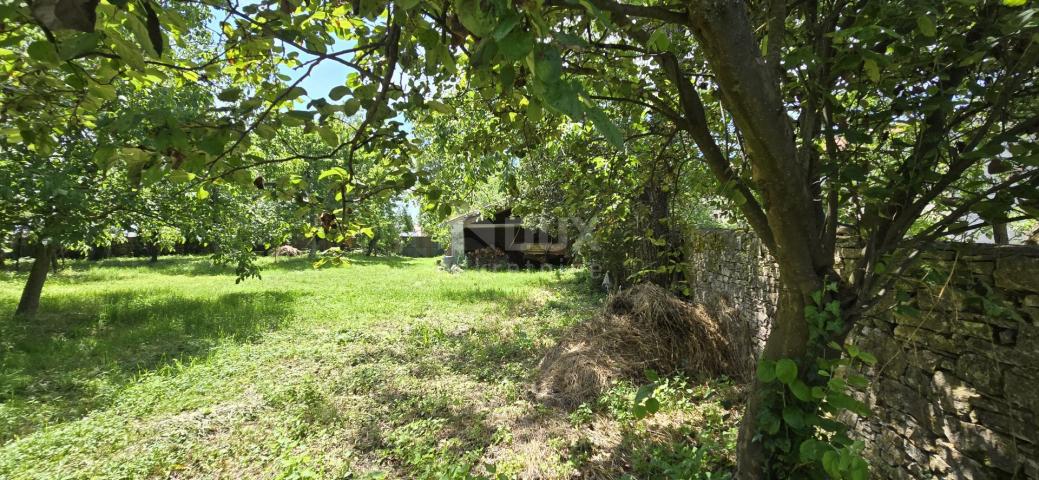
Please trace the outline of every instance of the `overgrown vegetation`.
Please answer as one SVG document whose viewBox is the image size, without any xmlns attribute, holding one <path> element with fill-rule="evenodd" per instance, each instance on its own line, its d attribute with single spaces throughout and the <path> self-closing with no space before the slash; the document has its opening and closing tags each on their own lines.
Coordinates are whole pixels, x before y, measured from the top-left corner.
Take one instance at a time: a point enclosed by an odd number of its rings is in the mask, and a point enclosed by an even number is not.
<svg viewBox="0 0 1039 480">
<path fill-rule="evenodd" d="M 109 227 L 101 209 L 139 203 L 105 189 L 113 178 L 120 194 L 168 180 L 179 183 L 169 204 L 175 208 L 222 196 L 231 206 L 205 224 L 220 234 L 217 259 L 237 265 L 240 277 L 257 275 L 251 249 L 288 233 L 264 227 L 259 233 L 233 213 L 256 210 L 258 196 L 278 199 L 306 224 L 305 235 L 331 241 L 340 252 L 366 236 L 370 253 L 379 249 L 377 226 L 392 232 L 395 194 L 421 194 L 432 213 L 450 214 L 452 193 L 473 164 L 510 196 L 521 190 L 542 203 L 527 210 L 536 215 L 613 215 L 591 236 L 622 248 L 593 255 L 621 280 L 676 284 L 681 222 L 693 217 L 672 214 L 674 205 L 716 205 L 754 230 L 781 270 L 780 304 L 763 355 L 768 361 L 793 361 L 801 372 L 815 372 L 816 353 L 832 341 L 842 349 L 848 334 L 931 242 L 986 229 L 1006 241 L 1007 224 L 1032 221 L 1039 215 L 1036 72 L 1039 68 L 1039 10 L 1024 0 L 938 2 L 930 0 L 792 2 L 769 0 L 698 0 L 682 2 L 452 0 L 191 2 L 70 0 L 21 2 L 0 5 L 0 172 L 0 217 L 1 235 L 28 234 L 36 244 L 36 261 L 17 312 L 35 314 L 55 246 L 86 241 Z M 740 476 L 791 475 L 788 466 L 761 434 L 759 407 L 776 400 L 776 391 L 757 381 L 760 401 L 751 401 L 740 439 Z M 197 86 L 201 108 L 184 118 L 168 106 L 146 116 L 118 115 L 133 97 Z M 864 242 L 846 277 L 833 265 L 838 232 L 848 232 Z M 414 125 L 466 112 L 444 143 L 412 134 Z M 840 327 L 821 336 L 811 333 L 812 307 L 835 304 Z M 314 93 L 301 85 L 326 65 L 338 68 L 342 83 Z M 429 162 L 421 152 L 443 144 L 453 157 Z M 79 220 L 69 232 L 59 228 L 67 215 Z M 821 379 L 805 377 L 807 386 L 821 387 Z"/>
<path fill-rule="evenodd" d="M 431 260 L 352 256 L 347 266 L 314 270 L 305 259 L 264 260 L 264 279 L 235 285 L 233 268 L 215 267 L 204 258 L 112 259 L 95 263 L 75 262 L 55 276 L 35 320 L 0 322 L 0 478 L 193 477 L 344 478 L 462 478 L 470 475 L 505 479 L 524 473 L 563 479 L 578 471 L 594 476 L 702 478 L 732 468 L 735 421 L 739 418 L 740 390 L 725 380 L 692 385 L 680 377 L 664 379 L 652 394 L 661 404 L 659 413 L 639 420 L 632 412 L 638 384 L 613 384 L 600 398 L 570 412 L 542 406 L 527 393 L 540 358 L 569 326 L 595 312 L 601 297 L 586 291 L 576 272 L 467 272 L 458 276 L 436 270 Z M 0 278 L 0 315 L 8 315 L 15 305 L 24 275 L 5 271 Z"/>
</svg>

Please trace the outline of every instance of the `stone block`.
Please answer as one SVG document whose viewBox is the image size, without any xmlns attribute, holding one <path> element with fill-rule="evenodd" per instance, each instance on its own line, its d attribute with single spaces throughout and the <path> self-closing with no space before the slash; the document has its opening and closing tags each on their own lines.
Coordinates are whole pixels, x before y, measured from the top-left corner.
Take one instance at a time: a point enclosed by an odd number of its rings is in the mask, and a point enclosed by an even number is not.
<svg viewBox="0 0 1039 480">
<path fill-rule="evenodd" d="M 971 400 L 982 395 L 960 379 L 948 372 L 942 371 L 936 371 L 932 378 L 932 390 L 935 394 L 943 410 L 955 416 L 966 416 L 970 411 L 972 407 Z"/>
<path fill-rule="evenodd" d="M 1012 405 L 1024 408 L 1035 417 L 1039 419 L 1039 369 L 1029 368 L 1013 368 L 1006 371 L 1006 381 L 1004 385 L 1004 390 L 1006 401 Z"/>
<path fill-rule="evenodd" d="M 958 451 L 952 444 L 946 447 L 941 458 L 944 462 L 949 465 L 949 470 L 952 474 L 951 478 L 966 480 L 995 480 L 1001 477 L 985 467 L 982 464 Z"/>
<path fill-rule="evenodd" d="M 972 273 L 979 276 L 988 277 L 992 276 L 995 270 L 995 262 L 989 261 L 975 261 L 971 262 L 965 261 L 960 264 L 964 266 Z"/>
<path fill-rule="evenodd" d="M 931 372 L 937 369 L 943 359 L 948 358 L 927 350 L 915 349 L 902 353 L 908 364 L 927 372 Z"/>
<path fill-rule="evenodd" d="M 953 333 L 965 336 L 978 338 L 984 340 L 990 341 L 994 339 L 993 330 L 991 326 L 985 323 L 968 321 L 957 319 L 959 320 L 950 322 Z"/>
<path fill-rule="evenodd" d="M 1014 473 L 1019 467 L 1019 453 L 1014 440 L 1005 435 L 996 432 L 983 426 L 966 422 L 959 422 L 953 425 L 950 440 L 958 451 L 986 465 L 1007 473 Z"/>
<path fill-rule="evenodd" d="M 1000 412 L 991 411 L 986 409 L 977 408 L 971 411 L 970 418 L 971 422 L 976 424 L 983 425 L 999 433 L 1014 437 L 1027 442 L 1035 443 L 1037 438 L 1037 428 L 1034 423 L 1024 422 L 1018 419 L 1013 418 Z"/>
<path fill-rule="evenodd" d="M 951 327 L 950 322 L 945 321 L 943 313 L 933 312 L 932 313 L 920 312 L 908 314 L 895 312 L 891 316 L 895 324 L 909 327 L 926 329 L 935 332 L 947 333 L 951 331 Z"/>
<path fill-rule="evenodd" d="M 960 356 L 956 362 L 956 376 L 965 380 L 967 384 L 986 394 L 999 395 L 1002 391 L 1002 380 L 1003 369 L 1000 365 L 984 355 L 973 353 L 968 353 Z"/>
<path fill-rule="evenodd" d="M 939 352 L 950 353 L 959 353 L 962 349 L 961 344 L 950 337 L 946 335 L 925 330 L 915 327 L 909 327 L 902 325 L 896 325 L 894 329 L 894 335 L 895 337 L 919 348 L 935 350 Z"/>
<path fill-rule="evenodd" d="M 972 295 L 968 292 L 960 288 L 953 286 L 949 286 L 943 289 L 936 286 L 930 286 L 926 287 L 920 287 L 916 291 L 917 308 L 924 312 L 933 311 L 947 311 L 956 312 L 969 311 L 974 307 L 970 302 Z M 983 313 L 979 311 L 976 313 Z"/>
<path fill-rule="evenodd" d="M 880 385 L 877 392 L 878 404 L 885 406 L 895 411 L 911 416 L 917 423 L 928 424 L 930 417 L 927 400 L 925 398 L 926 392 L 917 391 L 895 380 L 885 378 L 880 380 Z"/>
<path fill-rule="evenodd" d="M 1021 255 L 1015 255 L 1000 258 L 996 260 L 996 268 L 993 276 L 996 286 L 1003 289 L 1030 292 L 1039 292 L 1039 257 L 1029 257 Z"/>
</svg>

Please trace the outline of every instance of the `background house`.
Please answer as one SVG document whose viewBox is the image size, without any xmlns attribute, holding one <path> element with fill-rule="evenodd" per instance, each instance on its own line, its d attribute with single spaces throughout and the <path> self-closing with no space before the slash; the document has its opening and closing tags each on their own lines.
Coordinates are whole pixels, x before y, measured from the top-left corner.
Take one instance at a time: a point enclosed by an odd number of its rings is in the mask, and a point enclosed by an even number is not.
<svg viewBox="0 0 1039 480">
<path fill-rule="evenodd" d="M 402 233 L 401 236 L 401 255 L 411 257 L 432 257 L 444 254 L 444 248 L 437 242 L 433 241 L 431 237 L 420 230 Z"/>
<path fill-rule="evenodd" d="M 522 265 L 562 264 L 569 260 L 569 242 L 565 239 L 557 239 L 540 229 L 524 227 L 522 219 L 513 215 L 511 208 L 502 208 L 485 218 L 478 211 L 457 216 L 447 221 L 450 233 L 451 242 L 449 255 L 456 261 L 465 258 L 469 260 L 469 264 L 481 264 L 476 258 L 485 257 L 487 251 L 498 251 L 509 264 Z"/>
</svg>

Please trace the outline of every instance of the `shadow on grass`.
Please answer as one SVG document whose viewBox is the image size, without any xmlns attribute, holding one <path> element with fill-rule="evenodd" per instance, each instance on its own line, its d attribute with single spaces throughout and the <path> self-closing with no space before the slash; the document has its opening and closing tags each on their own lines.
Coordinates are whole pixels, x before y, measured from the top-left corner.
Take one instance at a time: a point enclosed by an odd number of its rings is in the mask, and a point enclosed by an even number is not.
<svg viewBox="0 0 1039 480">
<path fill-rule="evenodd" d="M 513 311 L 523 304 L 528 302 L 527 296 L 520 292 L 509 291 L 500 288 L 488 287 L 465 288 L 445 290 L 440 297 L 451 302 L 470 304 L 483 303 L 493 303 L 503 311 Z"/>
<path fill-rule="evenodd" d="M 249 342 L 280 326 L 292 306 L 294 295 L 284 292 L 232 293 L 210 298 L 186 297 L 161 288 L 50 297 L 35 318 L 0 319 L 0 407 L 0 443 L 28 433 L 43 425 L 71 420 L 108 405 L 118 390 L 132 382 L 139 373 L 159 370 L 164 366 L 205 356 L 211 349 L 225 342 Z"/>
<path fill-rule="evenodd" d="M 571 326 L 595 314 L 603 298 L 600 293 L 588 290 L 583 284 L 573 281 L 551 282 L 555 295 L 547 300 L 530 300 L 523 296 L 498 289 L 483 289 L 458 292 L 456 301 L 481 302 L 494 302 L 508 317 L 528 317 L 531 321 L 508 322 L 504 324 L 480 326 L 460 334 L 448 335 L 447 342 L 453 352 L 447 364 L 454 372 L 473 376 L 482 381 L 509 379 L 515 381 L 526 381 L 535 373 L 535 369 L 553 342 L 558 341 Z"/>
<path fill-rule="evenodd" d="M 370 265 L 381 265 L 393 268 L 404 268 L 414 264 L 415 260 L 407 257 L 389 256 L 367 256 L 360 254 L 352 254 L 345 256 L 348 260 L 349 264 L 365 266 Z M 282 257 L 261 265 L 261 274 L 263 270 L 293 270 L 297 271 L 314 269 L 314 264 L 317 258 L 312 259 L 304 255 L 297 257 Z"/>
<path fill-rule="evenodd" d="M 347 256 L 351 263 L 362 265 L 381 265 L 393 268 L 403 268 L 413 264 L 417 261 L 416 258 L 395 256 L 368 256 L 356 254 Z"/>
</svg>

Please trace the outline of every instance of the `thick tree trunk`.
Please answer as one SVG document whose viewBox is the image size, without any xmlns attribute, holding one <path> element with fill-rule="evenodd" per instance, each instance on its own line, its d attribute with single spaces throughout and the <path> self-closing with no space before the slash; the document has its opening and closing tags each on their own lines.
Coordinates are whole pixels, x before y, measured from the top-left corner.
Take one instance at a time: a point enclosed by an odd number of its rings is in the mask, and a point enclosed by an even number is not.
<svg viewBox="0 0 1039 480">
<path fill-rule="evenodd" d="M 800 365 L 807 353 L 809 336 L 808 325 L 805 319 L 805 298 L 795 290 L 784 285 L 780 293 L 778 309 L 761 358 L 768 360 L 777 360 L 783 358 L 796 359 Z M 760 442 L 752 441 L 757 432 L 757 421 L 764 404 L 762 396 L 764 392 L 760 383 L 755 377 L 745 413 L 741 422 L 737 445 L 737 479 L 745 480 L 765 478 L 768 460 Z"/>
<path fill-rule="evenodd" d="M 50 259 L 54 251 L 54 247 L 41 243 L 36 246 L 35 258 L 27 281 L 22 293 L 20 301 L 16 310 L 16 315 L 33 315 L 37 312 L 43 287 L 49 271 L 50 265 Z"/>
<path fill-rule="evenodd" d="M 665 266 L 673 260 L 672 255 L 681 251 L 681 238 L 671 229 L 670 204 L 669 195 L 663 191 L 660 181 L 651 181 L 644 186 L 640 201 L 648 208 L 649 224 L 653 239 L 643 239 L 641 247 L 641 260 L 644 268 L 653 268 Z M 658 272 L 646 276 L 645 280 L 665 288 L 670 288 L 676 278 L 676 273 Z M 663 245 L 654 244 L 653 241 L 666 240 Z"/>
</svg>

